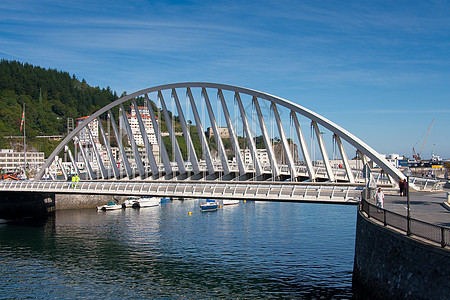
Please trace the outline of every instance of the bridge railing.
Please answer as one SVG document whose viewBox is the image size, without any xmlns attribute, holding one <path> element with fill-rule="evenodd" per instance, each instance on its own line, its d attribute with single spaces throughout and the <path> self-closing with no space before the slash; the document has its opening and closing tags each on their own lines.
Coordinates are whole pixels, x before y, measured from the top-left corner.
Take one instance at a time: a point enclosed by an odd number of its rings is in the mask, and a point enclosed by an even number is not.
<svg viewBox="0 0 450 300">
<path fill-rule="evenodd" d="M 417 190 L 426 191 L 442 191 L 446 181 L 443 180 L 426 178 L 412 177 L 414 178 L 410 178 L 410 183 L 414 184 Z"/>
<path fill-rule="evenodd" d="M 363 199 L 362 199 L 359 206 L 360 210 L 367 214 L 367 218 L 372 218 L 380 222 L 385 226 L 389 226 L 401 231 L 406 235 L 419 237 L 427 241 L 439 244 L 444 248 L 450 245 L 450 228 L 436 225 L 404 216 L 400 214 L 389 211 L 385 209 L 381 209 Z"/>
<path fill-rule="evenodd" d="M 358 204 L 363 187 L 359 185 L 344 184 L 338 185 L 334 184 L 294 183 L 265 181 L 261 182 L 256 181 L 252 182 L 188 181 L 107 181 L 87 181 L 73 182 L 44 180 L 46 181 L 0 181 L 0 192 L 38 192 L 61 193 L 94 194 L 149 196 L 184 198 L 200 198 L 233 199 L 263 200 L 282 201 L 314 202 L 344 204 Z"/>
</svg>

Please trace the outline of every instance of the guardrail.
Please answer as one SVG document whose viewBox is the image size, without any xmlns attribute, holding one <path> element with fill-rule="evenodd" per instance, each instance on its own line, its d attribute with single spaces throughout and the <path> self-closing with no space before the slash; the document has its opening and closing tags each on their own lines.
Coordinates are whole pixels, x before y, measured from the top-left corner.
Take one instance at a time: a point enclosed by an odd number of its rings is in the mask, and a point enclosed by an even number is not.
<svg viewBox="0 0 450 300">
<path fill-rule="evenodd" d="M 193 182 L 181 181 L 82 181 L 78 182 L 50 181 L 0 181 L 0 191 L 29 192 L 45 192 L 64 193 L 95 194 L 151 196 L 159 196 L 179 198 L 200 198 L 236 199 L 310 202 L 333 203 L 342 204 L 358 204 L 361 196 L 362 186 L 347 184 L 338 185 L 326 184 L 319 185 L 315 184 L 298 184 L 282 182 L 217 182 L 197 181 Z"/>
<path fill-rule="evenodd" d="M 450 245 L 450 228 L 436 225 L 404 216 L 403 215 L 379 208 L 363 199 L 362 199 L 359 206 L 360 211 L 366 212 L 368 218 L 372 218 L 383 223 L 384 226 L 389 226 L 404 232 L 408 236 L 416 236 L 435 243 L 440 244 L 442 248 Z"/>
<path fill-rule="evenodd" d="M 431 192 L 438 191 L 442 191 L 444 186 L 447 182 L 445 180 L 433 179 L 426 178 L 410 177 L 410 184 L 413 184 L 416 189 L 422 191 L 427 191 Z"/>
</svg>

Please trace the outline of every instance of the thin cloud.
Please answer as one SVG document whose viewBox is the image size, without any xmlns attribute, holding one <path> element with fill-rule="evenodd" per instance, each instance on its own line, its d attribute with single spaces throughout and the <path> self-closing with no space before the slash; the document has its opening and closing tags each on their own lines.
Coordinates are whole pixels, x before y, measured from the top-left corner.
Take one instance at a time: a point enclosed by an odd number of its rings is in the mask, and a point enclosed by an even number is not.
<svg viewBox="0 0 450 300">
<path fill-rule="evenodd" d="M 450 109 L 436 110 L 413 110 L 391 109 L 386 109 L 364 110 L 352 110 L 344 109 L 346 110 L 336 111 L 329 111 L 326 113 L 331 114 L 398 114 L 439 114 L 446 114 L 450 113 Z"/>
</svg>

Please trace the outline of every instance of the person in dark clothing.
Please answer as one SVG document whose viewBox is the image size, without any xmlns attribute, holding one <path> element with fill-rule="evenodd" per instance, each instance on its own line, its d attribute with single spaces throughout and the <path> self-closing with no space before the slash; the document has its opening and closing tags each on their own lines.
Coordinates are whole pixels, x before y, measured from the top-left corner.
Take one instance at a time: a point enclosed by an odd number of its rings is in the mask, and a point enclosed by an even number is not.
<svg viewBox="0 0 450 300">
<path fill-rule="evenodd" d="M 408 191 L 409 193 L 408 188 L 408 183 L 406 179 L 404 180 L 403 181 L 403 196 L 407 196 Z"/>
<path fill-rule="evenodd" d="M 403 196 L 404 190 L 403 179 L 400 179 L 399 182 L 399 188 L 400 196 Z"/>
</svg>

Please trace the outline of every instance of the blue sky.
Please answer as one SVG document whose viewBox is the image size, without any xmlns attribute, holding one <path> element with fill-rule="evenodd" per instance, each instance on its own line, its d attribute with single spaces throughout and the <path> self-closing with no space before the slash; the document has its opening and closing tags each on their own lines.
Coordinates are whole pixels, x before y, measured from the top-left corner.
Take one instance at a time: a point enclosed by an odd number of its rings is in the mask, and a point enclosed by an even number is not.
<svg viewBox="0 0 450 300">
<path fill-rule="evenodd" d="M 0 57 L 64 71 L 86 80 L 91 86 L 110 87 L 120 95 L 124 90 L 129 93 L 160 84 L 189 81 L 207 81 L 241 86 L 266 92 L 295 102 L 324 116 L 351 132 L 381 153 L 397 153 L 411 156 L 413 146 L 420 149 L 433 118 L 435 122 L 421 156 L 430 158 L 432 152 L 450 159 L 450 1 L 76 1 L 42 1 L 2 0 L 0 4 Z"/>
</svg>

